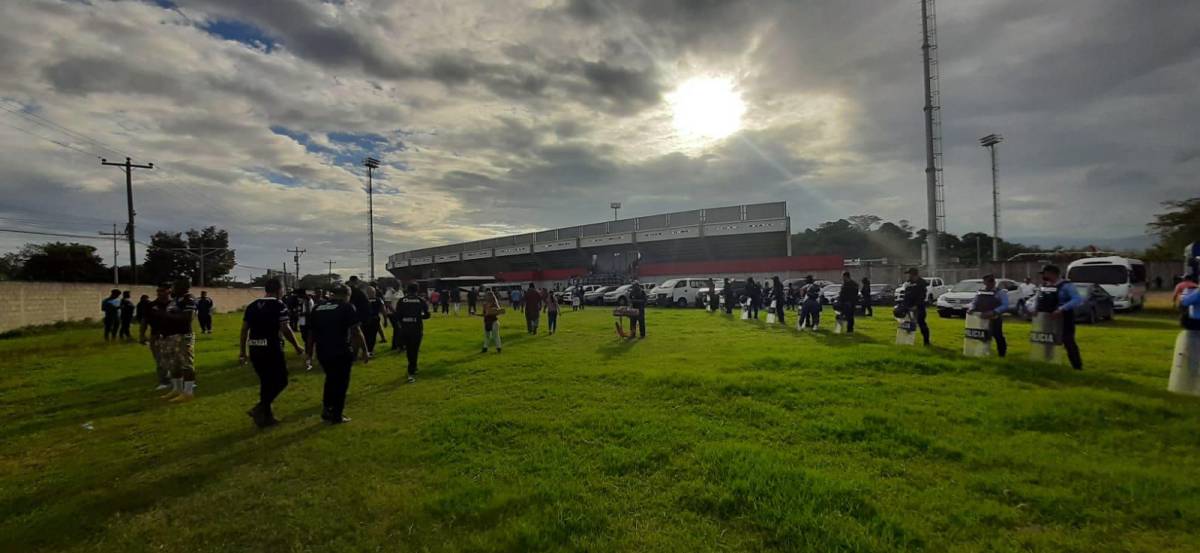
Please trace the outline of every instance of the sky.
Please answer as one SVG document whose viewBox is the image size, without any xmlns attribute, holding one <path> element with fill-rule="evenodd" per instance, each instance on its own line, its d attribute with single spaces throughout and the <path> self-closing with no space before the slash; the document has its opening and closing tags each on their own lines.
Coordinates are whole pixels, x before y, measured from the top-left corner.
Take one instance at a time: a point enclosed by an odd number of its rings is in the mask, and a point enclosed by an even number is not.
<svg viewBox="0 0 1200 553">
<path fill-rule="evenodd" d="M 374 182 L 376 266 L 381 275 L 388 254 L 410 249 L 608 219 L 610 201 L 623 202 L 622 217 L 752 202 L 787 201 L 795 230 L 866 212 L 923 227 L 926 216 L 920 14 L 917 0 L 534 0 L 260 0 L 91 1 L 25 0 L 0 3 L 0 228 L 92 234 L 126 220 L 122 171 L 100 165 L 99 156 L 156 165 L 133 174 L 139 240 L 154 232 L 215 225 L 230 232 L 243 279 L 292 259 L 288 248 L 303 247 L 302 273 L 322 273 L 331 258 L 341 274 L 367 273 L 367 195 L 363 157 L 383 160 Z M 1139 235 L 1163 201 L 1196 196 L 1200 157 L 1200 32 L 1200 12 L 1193 0 L 961 0 L 937 6 L 948 232 L 991 231 L 990 161 L 977 138 L 996 132 L 1006 137 L 998 149 L 1004 237 L 1061 236 L 1064 242 Z M 41 237 L 0 233 L 0 252 Z M 107 258 L 112 248 L 95 241 Z"/>
</svg>

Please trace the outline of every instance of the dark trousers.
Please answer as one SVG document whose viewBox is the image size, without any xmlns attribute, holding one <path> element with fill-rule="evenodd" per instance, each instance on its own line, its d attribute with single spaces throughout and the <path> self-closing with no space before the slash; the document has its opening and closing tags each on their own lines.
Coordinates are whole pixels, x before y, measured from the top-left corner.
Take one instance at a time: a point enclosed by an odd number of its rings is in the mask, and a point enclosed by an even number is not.
<svg viewBox="0 0 1200 553">
<path fill-rule="evenodd" d="M 266 417 L 272 416 L 271 404 L 288 385 L 288 373 L 285 358 L 282 349 L 265 347 L 254 347 L 249 351 L 249 356 L 254 369 L 260 380 L 260 400 L 258 404 L 262 414 Z"/>
<path fill-rule="evenodd" d="M 373 352 L 377 341 L 380 329 L 380 322 L 377 316 L 363 323 L 362 327 L 367 347 L 368 352 Z"/>
<path fill-rule="evenodd" d="M 758 301 L 752 300 L 749 307 L 750 317 L 757 320 L 758 318 L 758 312 L 760 307 Z"/>
<path fill-rule="evenodd" d="M 930 331 L 926 321 L 927 311 L 924 306 L 921 306 L 916 309 L 914 313 L 914 317 L 923 338 L 923 342 L 926 346 L 930 344 Z"/>
<path fill-rule="evenodd" d="M 558 311 L 548 311 L 547 314 L 548 320 L 548 324 L 547 328 L 550 333 L 555 333 L 557 326 L 557 321 Z"/>
<path fill-rule="evenodd" d="M 873 307 L 871 301 L 869 297 L 863 297 L 862 301 L 863 303 L 864 317 L 873 317 Z"/>
<path fill-rule="evenodd" d="M 854 332 L 855 317 L 854 306 L 852 303 L 843 305 L 840 312 L 845 326 L 845 332 L 850 333 Z"/>
<path fill-rule="evenodd" d="M 207 332 L 211 331 L 212 327 L 212 314 L 203 314 L 197 313 L 197 321 L 202 332 Z"/>
<path fill-rule="evenodd" d="M 1073 311 L 1067 311 L 1062 313 L 1062 343 L 1067 353 L 1071 366 L 1077 370 L 1082 370 L 1082 362 L 1079 349 L 1075 337 L 1076 325 L 1075 316 Z"/>
<path fill-rule="evenodd" d="M 643 306 L 642 308 L 638 308 L 638 315 L 634 317 L 631 317 L 630 336 L 632 336 L 637 332 L 641 338 L 645 338 L 646 332 L 645 310 Z"/>
<path fill-rule="evenodd" d="M 131 338 L 131 332 L 132 316 L 128 317 L 121 317 L 119 336 L 125 338 Z"/>
<path fill-rule="evenodd" d="M 733 307 L 734 303 L 733 298 L 729 297 L 726 297 L 726 301 L 724 307 L 725 314 L 732 314 Z"/>
<path fill-rule="evenodd" d="M 440 308 L 441 306 L 441 313 L 446 314 L 450 313 L 449 312 L 449 303 L 441 303 Z"/>
<path fill-rule="evenodd" d="M 540 318 L 536 316 L 531 317 L 527 314 L 526 318 L 527 324 L 527 332 L 530 334 L 536 334 Z"/>
<path fill-rule="evenodd" d="M 783 301 L 776 301 L 776 306 L 774 309 L 774 311 L 780 324 L 786 324 L 785 318 L 786 308 Z"/>
<path fill-rule="evenodd" d="M 418 360 L 419 352 L 423 336 L 423 329 L 419 327 L 412 327 L 402 326 L 400 332 L 401 339 L 406 355 L 408 363 L 407 371 L 408 375 L 412 376 L 416 374 L 418 370 Z"/>
<path fill-rule="evenodd" d="M 389 318 L 392 324 L 392 332 L 391 349 L 396 350 L 403 349 L 401 334 L 401 326 L 398 321 L 399 321 L 398 317 L 394 315 L 390 315 Z"/>
<path fill-rule="evenodd" d="M 1003 317 L 997 314 L 995 318 L 989 320 L 989 331 L 996 346 L 998 357 L 1005 357 L 1007 350 L 1007 342 L 1003 332 Z"/>
<path fill-rule="evenodd" d="M 468 301 L 468 314 L 473 315 L 476 313 L 476 306 L 478 304 L 474 301 Z"/>
<path fill-rule="evenodd" d="M 114 339 L 119 336 L 120 326 L 120 320 L 118 316 L 112 315 L 114 316 L 106 316 L 103 321 L 104 323 L 104 335 L 106 340 L 111 338 Z"/>
<path fill-rule="evenodd" d="M 815 328 L 819 325 L 821 306 L 815 303 L 806 301 L 801 305 L 801 328 Z"/>
<path fill-rule="evenodd" d="M 343 414 L 351 373 L 351 369 L 354 359 L 353 352 L 348 351 L 327 357 L 318 355 L 318 359 L 325 373 L 323 400 L 324 411 L 322 417 L 328 420 L 339 420 Z"/>
</svg>

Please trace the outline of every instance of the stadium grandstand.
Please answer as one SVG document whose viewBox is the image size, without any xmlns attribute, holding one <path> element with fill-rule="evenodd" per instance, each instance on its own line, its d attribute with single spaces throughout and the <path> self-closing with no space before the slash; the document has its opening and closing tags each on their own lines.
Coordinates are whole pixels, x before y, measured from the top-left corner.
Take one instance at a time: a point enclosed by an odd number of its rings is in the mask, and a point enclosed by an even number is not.
<svg viewBox="0 0 1200 553">
<path fill-rule="evenodd" d="M 843 260 L 840 256 L 790 256 L 790 219 L 785 202 L 720 207 L 651 215 L 413 250 L 389 256 L 386 268 L 401 281 L 473 280 L 507 282 L 533 282 L 552 287 L 572 279 L 599 284 L 621 283 L 636 278 L 658 282 L 672 277 L 796 277 L 805 274 L 832 275 L 842 270 Z"/>
</svg>

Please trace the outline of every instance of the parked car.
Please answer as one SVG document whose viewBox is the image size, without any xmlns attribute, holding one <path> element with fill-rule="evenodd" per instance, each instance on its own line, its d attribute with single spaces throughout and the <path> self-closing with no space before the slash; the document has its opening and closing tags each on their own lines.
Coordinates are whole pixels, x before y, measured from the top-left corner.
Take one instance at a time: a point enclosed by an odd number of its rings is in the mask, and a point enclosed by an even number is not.
<svg viewBox="0 0 1200 553">
<path fill-rule="evenodd" d="M 872 284 L 870 287 L 870 297 L 871 305 L 893 305 L 895 302 L 895 294 L 894 289 L 891 285 L 883 284 Z"/>
<path fill-rule="evenodd" d="M 652 302 L 660 306 L 671 306 L 686 307 L 700 304 L 699 298 L 701 289 L 707 288 L 706 279 L 691 277 L 670 279 L 657 286 L 648 292 Z"/>
<path fill-rule="evenodd" d="M 731 279 L 730 282 L 735 298 L 741 297 L 745 292 L 747 281 L 740 279 Z M 715 286 L 718 297 L 722 295 L 724 288 L 724 283 L 723 279 L 714 279 Z M 705 296 L 709 291 L 707 285 L 706 285 L 697 291 L 697 297 L 699 298 Z"/>
<path fill-rule="evenodd" d="M 1084 304 L 1075 309 L 1075 318 L 1077 322 L 1093 323 L 1103 320 L 1112 320 L 1115 312 L 1115 304 L 1114 297 L 1101 285 L 1093 283 L 1074 283 L 1077 291 L 1084 300 Z"/>
<path fill-rule="evenodd" d="M 841 284 L 832 284 L 821 287 L 819 294 L 819 302 L 824 305 L 830 305 L 836 302 L 842 286 Z"/>
<path fill-rule="evenodd" d="M 618 305 L 622 306 L 629 305 L 630 301 L 630 291 L 633 285 L 629 284 L 619 286 L 603 295 L 603 303 L 606 305 Z"/>
<path fill-rule="evenodd" d="M 921 277 L 927 282 L 927 296 L 926 300 L 927 304 L 933 304 L 938 297 L 949 290 L 950 286 L 946 285 L 943 279 L 939 277 Z M 897 285 L 895 289 L 894 296 L 897 302 L 903 298 L 903 292 L 909 283 L 906 281 Z"/>
<path fill-rule="evenodd" d="M 974 299 L 978 291 L 984 287 L 982 279 L 966 279 L 956 284 L 947 292 L 937 298 L 936 305 L 939 316 L 944 318 L 957 317 L 964 317 L 970 304 Z M 1007 291 L 1010 308 L 1014 313 L 1021 299 L 1019 283 L 1010 279 L 1001 278 L 997 280 L 997 287 Z"/>
<path fill-rule="evenodd" d="M 599 305 L 604 303 L 604 295 L 609 292 L 613 291 L 617 288 L 614 286 L 595 286 L 592 290 L 587 291 L 585 286 L 584 303 L 588 305 Z"/>
</svg>

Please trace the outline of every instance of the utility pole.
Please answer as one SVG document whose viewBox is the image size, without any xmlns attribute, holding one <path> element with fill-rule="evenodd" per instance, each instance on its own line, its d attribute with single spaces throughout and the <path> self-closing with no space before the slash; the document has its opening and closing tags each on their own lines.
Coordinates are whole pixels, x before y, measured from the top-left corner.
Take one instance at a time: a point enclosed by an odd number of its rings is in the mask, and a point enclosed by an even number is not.
<svg viewBox="0 0 1200 553">
<path fill-rule="evenodd" d="M 333 282 L 332 279 L 332 267 L 336 262 L 330 259 L 326 261 L 327 266 L 328 264 L 327 286 L 331 286 Z"/>
<path fill-rule="evenodd" d="M 282 268 L 283 280 L 284 287 L 287 289 L 292 289 L 288 285 L 288 281 L 287 276 L 288 274 L 286 270 L 286 260 L 281 263 Z"/>
<path fill-rule="evenodd" d="M 996 146 L 1005 139 L 1000 134 L 990 134 L 979 139 L 981 146 L 989 149 L 991 161 L 993 201 L 993 254 L 992 258 L 993 262 L 999 262 L 999 223 L 1000 219 L 999 210 L 998 179 L 998 170 L 996 152 Z"/>
<path fill-rule="evenodd" d="M 375 280 L 374 246 L 373 227 L 373 170 L 380 166 L 380 161 L 372 157 L 368 157 L 363 161 L 368 170 L 369 219 L 369 256 L 370 268 L 369 272 L 371 282 Z"/>
<path fill-rule="evenodd" d="M 305 249 L 293 248 L 293 249 L 285 250 L 293 254 L 295 274 L 297 278 L 297 284 L 298 284 L 300 272 L 299 263 L 300 258 L 306 251 Z"/>
<path fill-rule="evenodd" d="M 126 182 L 128 217 L 128 221 L 125 233 L 128 238 L 130 254 L 131 273 L 133 284 L 138 284 L 136 255 L 135 248 L 135 228 L 134 221 L 135 213 L 133 205 L 132 182 L 132 171 L 134 168 L 147 169 L 153 169 L 153 163 L 149 163 L 144 165 L 132 163 L 131 158 L 126 157 L 124 163 L 117 163 L 109 162 L 104 158 L 101 159 L 103 165 L 120 167 L 125 172 L 126 178 Z"/>
<path fill-rule="evenodd" d="M 113 246 L 114 250 L 113 257 L 113 271 L 114 285 L 119 285 L 119 274 L 117 238 L 125 235 L 117 231 L 117 224 L 113 223 L 112 233 L 102 231 L 98 233 L 103 236 L 112 236 L 113 240 Z"/>
</svg>

